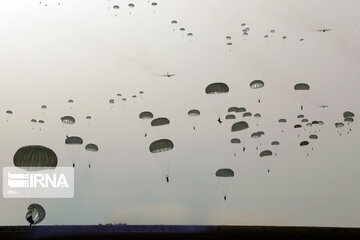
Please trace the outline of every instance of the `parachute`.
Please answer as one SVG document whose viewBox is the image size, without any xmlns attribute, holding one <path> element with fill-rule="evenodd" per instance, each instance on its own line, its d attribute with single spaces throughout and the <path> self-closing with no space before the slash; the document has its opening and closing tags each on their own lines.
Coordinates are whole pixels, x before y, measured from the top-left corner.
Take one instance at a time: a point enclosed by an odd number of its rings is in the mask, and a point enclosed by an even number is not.
<svg viewBox="0 0 360 240">
<path fill-rule="evenodd" d="M 65 116 L 60 118 L 62 123 L 63 123 L 63 127 L 65 131 L 66 135 L 68 135 L 71 127 L 71 125 L 75 124 L 75 118 L 71 116 Z"/>
<path fill-rule="evenodd" d="M 233 112 L 237 112 L 238 110 L 238 108 L 236 107 L 230 107 L 229 109 L 228 107 L 228 111 L 229 113 Z"/>
<path fill-rule="evenodd" d="M 305 102 L 307 96 L 307 92 L 310 90 L 310 86 L 308 84 L 304 83 L 297 83 L 294 87 L 295 92 L 298 94 L 298 98 L 300 102 L 301 106 L 301 110 L 303 110 L 303 106 Z"/>
<path fill-rule="evenodd" d="M 171 151 L 174 147 L 174 145 L 172 141 L 168 139 L 162 139 L 154 141 L 150 144 L 149 149 L 149 150 L 152 154 L 158 163 L 161 169 L 163 174 L 165 177 L 167 182 L 169 182 L 169 176 L 171 161 Z"/>
<path fill-rule="evenodd" d="M 22 168 L 26 170 L 32 171 L 36 171 L 42 169 L 52 169 L 56 168 L 58 161 L 57 156 L 54 151 L 49 148 L 43 146 L 37 145 L 30 145 L 28 146 L 24 146 L 17 150 L 13 158 L 13 162 L 16 167 Z"/>
<path fill-rule="evenodd" d="M 152 119 L 151 126 L 155 127 L 157 126 L 161 126 L 170 124 L 170 123 L 169 119 L 168 119 L 164 117 L 160 118 L 157 118 L 153 120 Z"/>
<path fill-rule="evenodd" d="M 172 20 L 171 23 L 173 25 L 174 25 L 173 31 L 175 31 L 175 26 L 176 26 L 178 22 L 176 20 Z"/>
<path fill-rule="evenodd" d="M 144 120 L 148 119 L 152 119 L 153 118 L 153 114 L 152 113 L 148 111 L 143 111 L 145 112 L 141 112 L 139 115 L 139 118 Z"/>
<path fill-rule="evenodd" d="M 228 120 L 232 120 L 236 119 L 236 116 L 233 114 L 229 114 L 225 116 L 225 119 Z"/>
<path fill-rule="evenodd" d="M 271 144 L 272 146 L 277 147 L 281 144 L 280 143 L 279 141 L 272 141 Z M 277 152 L 273 153 L 276 155 L 274 156 L 277 156 Z"/>
<path fill-rule="evenodd" d="M 230 140 L 232 147 L 234 156 L 238 156 L 237 155 L 239 149 L 237 148 L 239 148 L 239 144 L 241 144 L 241 140 L 238 138 L 233 138 Z"/>
<path fill-rule="evenodd" d="M 259 154 L 260 156 L 260 158 L 264 158 L 264 157 L 268 158 L 272 156 L 273 154 L 271 150 L 264 150 Z M 267 169 L 268 174 L 270 171 L 270 163 L 271 163 L 270 161 L 267 161 L 265 162 Z"/>
<path fill-rule="evenodd" d="M 237 113 L 246 112 L 246 108 L 242 107 L 237 108 L 237 112 L 236 110 Z"/>
<path fill-rule="evenodd" d="M 251 117 L 252 115 L 252 113 L 250 112 L 245 112 L 244 114 L 243 112 L 243 117 Z"/>
<path fill-rule="evenodd" d="M 160 117 L 162 118 L 157 118 L 152 120 L 151 123 L 151 125 L 155 131 L 157 135 L 164 137 L 165 136 L 168 134 L 169 127 L 170 122 L 169 119 L 168 119 L 164 117 Z"/>
<path fill-rule="evenodd" d="M 193 117 L 193 130 L 197 129 L 196 128 L 196 124 L 197 126 L 196 121 L 196 117 L 200 116 L 200 111 L 196 109 L 191 109 L 193 110 L 189 110 L 188 113 L 189 116 Z"/>
<path fill-rule="evenodd" d="M 28 211 L 26 215 L 26 219 L 30 224 L 30 226 L 34 224 L 37 224 L 44 220 L 46 214 L 45 210 L 41 205 L 33 203 L 28 206 Z"/>
<path fill-rule="evenodd" d="M 264 82 L 261 80 L 255 80 L 250 83 L 250 88 L 253 89 L 259 89 L 264 87 Z M 259 104 L 261 100 L 260 99 L 258 95 L 258 102 Z"/>
<path fill-rule="evenodd" d="M 350 111 L 346 111 L 343 113 L 343 117 L 346 118 L 354 118 L 355 116 L 356 115 L 352 112 Z"/>
<path fill-rule="evenodd" d="M 63 116 L 65 117 L 61 117 L 61 121 L 65 124 L 69 124 L 68 125 L 76 123 L 75 122 L 75 118 L 71 116 Z"/>
<path fill-rule="evenodd" d="M 226 201 L 229 189 L 231 184 L 232 184 L 234 175 L 234 171 L 232 169 L 226 168 L 221 168 L 223 169 L 218 169 L 215 173 L 216 178 L 217 176 L 218 183 L 222 191 L 224 200 Z"/>
<path fill-rule="evenodd" d="M 66 137 L 65 142 L 65 143 L 68 147 L 70 154 L 70 156 L 72 160 L 73 167 L 75 167 L 76 162 L 78 153 L 79 153 L 80 147 L 83 143 L 83 139 L 77 136 L 69 136 L 71 137 Z"/>
<path fill-rule="evenodd" d="M 208 85 L 205 90 L 205 93 L 209 96 L 213 106 L 218 118 L 218 122 L 221 123 L 221 119 L 220 116 L 222 111 L 223 105 L 224 105 L 226 100 L 227 94 L 229 92 L 229 88 L 227 84 L 220 82 L 216 82 L 218 83 L 213 83 Z"/>
<path fill-rule="evenodd" d="M 260 157 L 272 156 L 272 151 L 268 150 L 263 150 L 265 151 L 260 152 Z"/>
<path fill-rule="evenodd" d="M 147 136 L 149 124 L 148 121 L 153 118 L 153 113 L 152 113 L 148 111 L 144 111 L 139 114 L 139 118 L 144 121 L 142 121 L 144 131 L 144 135 L 145 137 Z"/>
<path fill-rule="evenodd" d="M 237 122 L 232 125 L 231 132 L 236 132 L 244 130 L 248 128 L 249 128 L 249 126 L 247 122 L 243 121 L 238 121 L 240 122 Z"/>
<path fill-rule="evenodd" d="M 85 150 L 87 151 L 89 168 L 91 168 L 91 165 L 93 161 L 95 156 L 94 156 L 98 151 L 99 149 L 97 145 L 92 143 L 90 143 L 85 146 Z"/>
</svg>

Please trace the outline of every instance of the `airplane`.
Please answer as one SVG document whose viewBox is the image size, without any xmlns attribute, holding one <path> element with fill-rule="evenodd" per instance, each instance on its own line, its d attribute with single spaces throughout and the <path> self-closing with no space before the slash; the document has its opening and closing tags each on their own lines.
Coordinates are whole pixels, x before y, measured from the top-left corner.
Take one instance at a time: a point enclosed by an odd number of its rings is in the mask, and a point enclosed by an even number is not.
<svg viewBox="0 0 360 240">
<path fill-rule="evenodd" d="M 328 108 L 330 106 L 328 105 L 321 105 L 318 107 L 323 108 Z"/>
<path fill-rule="evenodd" d="M 330 31 L 334 29 L 320 29 L 316 31 L 321 32 L 325 32 L 323 33 Z"/>
<path fill-rule="evenodd" d="M 172 77 L 176 75 L 177 74 L 169 74 L 167 71 L 167 74 L 164 74 L 161 76 L 166 77 Z"/>
</svg>

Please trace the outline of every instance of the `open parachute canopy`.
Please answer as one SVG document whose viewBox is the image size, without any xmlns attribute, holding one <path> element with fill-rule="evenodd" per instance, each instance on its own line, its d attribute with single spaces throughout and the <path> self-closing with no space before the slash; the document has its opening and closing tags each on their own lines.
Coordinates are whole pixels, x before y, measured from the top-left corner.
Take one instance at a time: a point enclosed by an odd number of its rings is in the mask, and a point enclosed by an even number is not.
<svg viewBox="0 0 360 240">
<path fill-rule="evenodd" d="M 153 114 L 152 113 L 148 111 L 144 111 L 143 113 L 142 111 L 139 115 L 139 118 L 142 119 L 152 119 L 153 118 Z"/>
<path fill-rule="evenodd" d="M 206 94 L 220 94 L 229 92 L 229 88 L 227 84 L 220 82 L 216 83 L 213 83 L 208 85 L 205 90 Z"/>
<path fill-rule="evenodd" d="M 94 152 L 98 152 L 98 150 L 99 150 L 97 145 L 95 144 L 90 143 L 86 145 L 85 148 L 86 151 Z"/>
<path fill-rule="evenodd" d="M 200 111 L 196 109 L 191 109 L 193 110 L 189 110 L 188 113 L 189 116 L 199 116 L 200 115 Z"/>
<path fill-rule="evenodd" d="M 63 116 L 65 117 L 61 117 L 61 121 L 65 124 L 74 124 L 75 122 L 75 118 L 71 116 Z"/>
<path fill-rule="evenodd" d="M 41 205 L 33 203 L 28 206 L 28 211 L 26 215 L 26 219 L 31 225 L 33 224 L 37 224 L 39 223 L 45 218 L 46 214 L 45 210 Z"/>
<path fill-rule="evenodd" d="M 174 145 L 172 141 L 168 139 L 160 139 L 155 141 L 150 144 L 149 149 L 151 153 L 159 153 L 168 151 L 173 149 L 174 147 Z"/>
<path fill-rule="evenodd" d="M 272 151 L 268 150 L 265 150 L 260 153 L 260 157 L 272 156 Z"/>
<path fill-rule="evenodd" d="M 304 83 L 296 83 L 298 84 L 294 85 L 294 90 L 310 90 L 310 86 L 308 84 Z"/>
<path fill-rule="evenodd" d="M 264 82 L 261 80 L 255 80 L 250 83 L 250 87 L 253 89 L 258 89 L 264 87 Z"/>
<path fill-rule="evenodd" d="M 170 122 L 168 118 L 163 117 L 161 118 L 157 118 L 152 120 L 151 122 L 151 126 L 161 126 L 170 124 Z"/>
<path fill-rule="evenodd" d="M 234 123 L 232 126 L 231 131 L 234 132 L 241 131 L 246 129 L 250 127 L 249 126 L 247 122 L 243 121 L 241 121 Z"/>
<path fill-rule="evenodd" d="M 217 178 L 218 177 L 234 177 L 234 171 L 232 169 L 226 168 L 221 168 L 223 169 L 218 169 L 215 174 Z"/>
<path fill-rule="evenodd" d="M 37 145 L 31 145 L 29 146 L 24 146 L 17 150 L 13 158 L 13 161 L 15 166 L 21 168 L 29 168 L 29 167 L 37 169 L 40 168 L 46 168 L 50 169 L 52 168 L 56 168 L 58 161 L 57 156 L 54 151 L 49 148 L 43 146 Z"/>
<path fill-rule="evenodd" d="M 75 136 L 69 136 L 71 137 L 67 137 L 65 140 L 65 144 L 70 145 L 79 145 L 83 144 L 83 141 L 81 137 Z"/>
</svg>

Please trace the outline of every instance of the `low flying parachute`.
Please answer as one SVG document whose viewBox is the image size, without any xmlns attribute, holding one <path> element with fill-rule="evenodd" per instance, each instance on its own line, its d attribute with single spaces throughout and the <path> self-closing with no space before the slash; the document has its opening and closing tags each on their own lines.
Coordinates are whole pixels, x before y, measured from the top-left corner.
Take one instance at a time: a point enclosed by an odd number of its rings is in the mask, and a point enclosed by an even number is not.
<svg viewBox="0 0 360 240">
<path fill-rule="evenodd" d="M 57 157 L 54 151 L 49 148 L 43 146 L 37 145 L 30 145 L 28 146 L 24 146 L 17 150 L 13 158 L 13 162 L 15 166 L 21 168 L 25 169 L 29 171 L 36 171 L 42 169 L 52 169 L 56 168 L 58 161 Z"/>
<path fill-rule="evenodd" d="M 217 176 L 218 182 L 223 193 L 223 196 L 225 202 L 227 199 L 228 192 L 231 184 L 233 182 L 234 172 L 232 169 L 226 168 L 221 168 L 223 169 L 218 169 L 215 173 L 216 178 Z"/>
<path fill-rule="evenodd" d="M 33 203 L 28 206 L 28 211 L 26 215 L 26 220 L 30 223 L 30 227 L 32 225 L 34 225 L 39 223 L 45 218 L 46 214 L 45 210 L 41 205 Z"/>
<path fill-rule="evenodd" d="M 158 163 L 164 175 L 167 182 L 169 182 L 169 175 L 171 160 L 171 151 L 174 147 L 174 145 L 172 141 L 168 139 L 162 139 L 154 141 L 150 144 L 149 149 L 149 150 L 152 154 Z"/>
</svg>

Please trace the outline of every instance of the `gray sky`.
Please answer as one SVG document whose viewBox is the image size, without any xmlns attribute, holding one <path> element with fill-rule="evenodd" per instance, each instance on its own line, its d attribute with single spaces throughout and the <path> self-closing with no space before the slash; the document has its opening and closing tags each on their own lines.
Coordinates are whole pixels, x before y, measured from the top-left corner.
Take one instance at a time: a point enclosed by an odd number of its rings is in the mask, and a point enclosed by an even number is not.
<svg viewBox="0 0 360 240">
<path fill-rule="evenodd" d="M 59 118 L 64 115 L 72 115 L 78 120 L 70 134 L 82 136 L 84 141 L 97 143 L 100 149 L 91 169 L 88 169 L 85 151 L 80 152 L 75 170 L 75 199 L 33 199 L 45 207 L 48 215 L 42 224 L 93 224 L 104 223 L 153 224 L 218 224 L 336 226 L 360 227 L 360 173 L 360 153 L 358 149 L 359 130 L 356 117 L 351 135 L 338 136 L 333 123 L 343 120 L 342 113 L 347 110 L 359 114 L 359 69 L 360 55 L 359 2 L 355 0 L 340 1 L 280 0 L 195 0 L 159 0 L 156 9 L 144 0 L 133 1 L 136 6 L 129 15 L 128 1 L 44 0 L 0 0 L 0 59 L 1 143 L 2 147 L 0 167 L 12 166 L 14 152 L 24 145 L 42 144 L 57 152 L 60 166 L 72 166 L 64 143 L 65 133 Z M 258 128 L 252 118 L 246 136 L 257 130 L 264 130 L 263 148 L 267 149 L 273 139 L 281 142 L 276 158 L 271 159 L 271 174 L 266 174 L 266 166 L 250 139 L 246 139 L 248 150 L 234 159 L 229 141 L 232 137 L 245 135 L 230 133 L 231 124 L 226 122 L 219 126 L 211 101 L 204 91 L 208 83 L 225 81 L 230 87 L 223 110 L 223 115 L 229 106 L 243 106 L 253 113 L 259 112 L 263 115 Z M 156 117 L 167 116 L 172 123 L 168 133 L 175 146 L 172 156 L 171 182 L 167 185 L 158 166 L 148 150 L 148 145 L 158 137 L 150 130 L 148 138 L 144 139 L 142 124 L 137 115 L 144 110 L 150 110 Z M 301 112 L 311 120 L 323 120 L 325 124 L 319 134 L 319 140 L 309 158 L 299 146 L 298 134 L 292 127 Z M 26 224 L 24 217 L 26 206 L 24 199 L 1 199 L 0 225 Z M 214 172 L 223 167 L 234 168 L 235 176 L 228 195 L 228 200 L 224 202 Z M 298 82 L 306 82 L 311 86 L 304 111 L 300 111 L 300 104 L 292 87 Z M 192 122 L 186 112 L 194 107 L 201 111 L 196 131 L 192 131 Z M 112 110 L 107 100 L 116 97 L 116 93 L 121 93 L 129 99 L 125 106 L 117 102 Z M 43 132 L 31 130 L 31 118 L 46 120 Z M 266 86 L 257 93 L 249 88 L 249 82 L 255 79 L 262 79 Z M 187 37 L 182 38 L 179 27 L 184 27 L 194 34 L 191 40 Z M 277 120 L 282 117 L 289 119 L 283 135 Z M 241 23 L 246 23 L 251 30 L 245 39 L 241 34 Z M 143 99 L 130 100 L 131 96 L 141 90 L 145 92 Z M 163 78 L 158 75 L 168 72 L 177 73 L 175 78 Z M 233 36 L 231 53 L 225 39 L 227 35 Z M 9 108 L 15 112 L 8 123 L 5 112 Z M 267 40 L 262 37 L 274 28 L 277 32 Z M 179 22 L 175 32 L 170 23 L 174 18 Z M 66 101 L 71 97 L 75 102 L 71 111 Z M 49 106 L 43 117 L 40 107 L 43 103 Z M 331 28 L 335 30 L 325 33 L 316 32 L 321 28 Z M 315 103 L 331 105 L 326 109 L 318 108 Z M 93 117 L 89 127 L 85 119 L 86 114 Z M 114 4 L 119 4 L 120 10 L 111 9 Z M 259 95 L 262 101 L 260 105 L 256 102 Z"/>
</svg>

